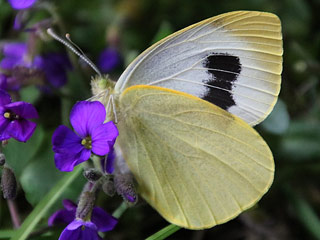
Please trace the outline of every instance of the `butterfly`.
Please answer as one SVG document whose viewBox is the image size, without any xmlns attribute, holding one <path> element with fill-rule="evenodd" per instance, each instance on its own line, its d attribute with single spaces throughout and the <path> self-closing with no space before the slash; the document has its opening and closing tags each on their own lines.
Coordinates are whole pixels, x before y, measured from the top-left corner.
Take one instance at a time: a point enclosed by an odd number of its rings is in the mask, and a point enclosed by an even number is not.
<svg viewBox="0 0 320 240">
<path fill-rule="evenodd" d="M 115 107 L 119 136 L 116 143 L 118 155 L 122 155 L 138 185 L 139 194 L 169 222 L 188 229 L 201 229 L 210 228 L 234 218 L 245 210 L 253 206 L 268 190 L 273 182 L 274 172 L 274 163 L 272 154 L 267 144 L 252 127 L 265 119 L 274 107 L 280 90 L 283 48 L 280 19 L 275 15 L 270 13 L 253 11 L 235 11 L 216 16 L 190 26 L 169 36 L 150 47 L 135 59 L 122 74 L 111 92 Z"/>
</svg>

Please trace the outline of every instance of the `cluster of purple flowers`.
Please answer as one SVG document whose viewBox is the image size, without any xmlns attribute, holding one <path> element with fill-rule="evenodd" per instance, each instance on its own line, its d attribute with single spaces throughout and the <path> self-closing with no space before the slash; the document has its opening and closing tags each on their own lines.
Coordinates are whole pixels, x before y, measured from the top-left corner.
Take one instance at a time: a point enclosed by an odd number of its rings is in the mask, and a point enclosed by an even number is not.
<svg viewBox="0 0 320 240">
<path fill-rule="evenodd" d="M 106 111 L 104 105 L 97 101 L 92 102 L 84 101 L 80 101 L 73 106 L 70 115 L 70 122 L 75 131 L 74 132 L 64 125 L 59 126 L 54 133 L 52 139 L 55 163 L 57 168 L 62 171 L 72 171 L 75 166 L 89 159 L 92 154 L 103 156 L 108 154 L 112 149 L 119 132 L 113 122 L 104 123 L 106 116 Z M 59 223 L 68 224 L 61 234 L 59 240 L 65 240 L 92 239 L 96 240 L 101 239 L 97 232 L 104 232 L 112 230 L 117 223 L 117 219 L 111 216 L 102 209 L 98 207 L 94 207 L 89 214 L 86 214 L 84 218 L 77 216 L 77 205 L 65 199 L 63 203 L 65 209 L 57 211 L 50 217 L 48 222 L 49 226 L 55 225 Z M 88 220 L 86 216 L 90 216 Z"/>
<path fill-rule="evenodd" d="M 26 43 L 9 43 L 4 45 L 3 52 L 4 57 L 0 63 L 0 67 L 2 71 L 0 74 L 0 88 L 9 91 L 18 91 L 21 87 L 35 83 L 42 87 L 44 86 L 44 79 L 53 87 L 58 88 L 64 85 L 67 81 L 67 70 L 72 68 L 66 54 L 55 53 L 51 53 L 41 56 L 37 56 L 32 60 L 28 54 L 28 48 Z"/>
<path fill-rule="evenodd" d="M 56 53 L 37 54 L 33 44 L 21 42 L 12 42 L 3 44 L 0 50 L 3 57 L 0 61 L 0 142 L 12 138 L 25 143 L 32 135 L 36 128 L 36 124 L 29 119 L 39 118 L 37 111 L 32 104 L 21 101 L 13 102 L 8 92 L 18 92 L 23 86 L 36 85 L 47 92 L 52 88 L 61 88 L 67 81 L 67 71 L 71 69 L 71 64 L 66 54 Z M 113 163 L 115 156 L 113 146 L 118 135 L 118 130 L 113 122 L 105 122 L 106 116 L 105 107 L 99 102 L 79 101 L 72 109 L 70 115 L 70 122 L 75 132 L 62 125 L 57 128 L 53 135 L 52 140 L 54 155 L 54 160 L 57 168 L 62 171 L 72 171 L 75 166 L 90 159 L 92 155 L 101 157 L 103 172 L 110 175 L 113 171 Z M 48 222 L 49 227 L 63 222 L 66 226 L 59 239 L 63 240 L 70 239 L 101 239 L 98 233 L 112 230 L 117 223 L 117 219 L 105 212 L 102 208 L 96 207 L 91 208 L 85 218 L 80 217 L 76 214 L 78 206 L 69 200 L 63 200 L 64 209 L 58 211 L 51 216 Z M 115 47 L 108 47 L 99 55 L 98 65 L 102 72 L 107 73 L 111 71 L 121 63 L 121 56 Z M 38 0 L 8 0 L 13 9 L 17 10 L 30 9 Z M 18 11 L 13 28 L 17 30 L 23 29 L 20 16 Z M 37 34 L 30 34 L 31 38 Z M 31 28 L 30 32 L 37 30 Z"/>
<path fill-rule="evenodd" d="M 62 224 L 68 225 L 61 234 L 59 240 L 79 240 L 81 239 L 86 240 L 90 239 L 95 240 L 101 239 L 97 232 L 104 232 L 111 231 L 115 227 L 117 223 L 117 219 L 113 217 L 106 212 L 100 207 L 94 207 L 92 211 L 91 218 L 90 220 L 84 220 L 76 217 L 77 205 L 69 200 L 64 200 L 63 203 L 64 209 L 59 210 L 50 217 L 48 221 L 48 225 L 51 226 Z"/>
</svg>

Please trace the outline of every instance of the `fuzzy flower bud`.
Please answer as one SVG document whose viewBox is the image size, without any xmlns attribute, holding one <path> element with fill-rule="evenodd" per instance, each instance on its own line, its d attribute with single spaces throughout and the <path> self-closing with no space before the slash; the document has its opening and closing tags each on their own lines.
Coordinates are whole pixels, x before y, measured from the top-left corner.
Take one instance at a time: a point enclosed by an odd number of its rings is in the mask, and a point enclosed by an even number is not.
<svg viewBox="0 0 320 240">
<path fill-rule="evenodd" d="M 83 174 L 86 179 L 88 179 L 88 181 L 93 182 L 94 182 L 98 181 L 101 177 L 102 176 L 101 172 L 93 168 L 91 169 L 89 169 L 85 171 L 84 172 Z"/>
<path fill-rule="evenodd" d="M 114 185 L 116 190 L 118 194 L 122 196 L 125 201 L 130 205 L 135 205 L 138 200 L 138 196 L 135 189 L 133 182 L 133 180 L 130 174 L 116 174 L 114 180 Z"/>
<path fill-rule="evenodd" d="M 1 188 L 3 193 L 3 197 L 6 199 L 13 199 L 16 197 L 17 193 L 17 184 L 14 172 L 9 168 L 8 167 L 4 167 L 2 171 L 1 182 Z"/>
<path fill-rule="evenodd" d="M 3 153 L 0 153 L 0 166 L 4 166 L 4 165 L 6 161 L 5 156 Z"/>
<path fill-rule="evenodd" d="M 113 178 L 109 178 L 105 180 L 102 185 L 102 189 L 104 193 L 111 197 L 114 196 L 115 192 L 115 189 L 114 182 Z"/>
<path fill-rule="evenodd" d="M 86 191 L 82 193 L 80 199 L 76 212 L 76 218 L 79 218 L 85 220 L 90 219 L 92 210 L 93 210 L 95 199 L 95 193 L 89 192 L 90 191 Z"/>
</svg>

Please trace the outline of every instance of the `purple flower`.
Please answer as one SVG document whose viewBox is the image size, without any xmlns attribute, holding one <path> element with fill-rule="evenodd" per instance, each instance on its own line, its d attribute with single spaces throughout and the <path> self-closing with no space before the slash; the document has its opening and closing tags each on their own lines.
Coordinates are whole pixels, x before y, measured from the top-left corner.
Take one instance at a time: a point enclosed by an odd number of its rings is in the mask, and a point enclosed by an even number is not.
<svg viewBox="0 0 320 240">
<path fill-rule="evenodd" d="M 62 86 L 66 83 L 67 79 L 67 70 L 71 68 L 71 64 L 66 54 L 56 53 L 49 53 L 42 56 L 35 56 L 34 60 L 30 59 L 28 55 L 28 49 L 26 43 L 9 43 L 4 45 L 3 49 L 3 53 L 4 57 L 0 63 L 0 67 L 6 71 L 7 89 L 10 90 L 16 91 L 20 89 L 21 85 L 27 85 L 35 82 L 32 80 L 36 79 L 40 80 L 45 81 L 44 78 L 49 82 L 52 87 L 58 88 Z M 36 83 L 45 89 L 46 89 L 41 82 Z"/>
<path fill-rule="evenodd" d="M 105 73 L 107 73 L 114 69 L 116 67 L 121 63 L 121 57 L 119 53 L 116 49 L 112 48 L 107 48 L 103 50 L 103 51 L 100 55 L 98 61 L 98 66 L 101 71 Z"/>
<path fill-rule="evenodd" d="M 24 43 L 8 43 L 4 45 L 3 49 L 3 53 L 4 57 L 1 61 L 0 63 L 0 67 L 6 70 L 10 70 L 17 66 L 30 67 L 31 67 L 32 63 L 33 62 L 28 59 L 27 58 L 27 45 Z"/>
<path fill-rule="evenodd" d="M 5 90 L 7 89 L 7 79 L 6 75 L 0 73 L 0 89 Z"/>
<path fill-rule="evenodd" d="M 67 75 L 66 71 L 72 68 L 69 60 L 66 54 L 56 53 L 48 53 L 48 54 L 35 58 L 34 62 L 34 66 L 42 70 L 45 74 L 46 78 L 51 85 L 56 88 L 62 87 L 67 81 Z"/>
<path fill-rule="evenodd" d="M 112 147 L 109 152 L 107 157 L 102 159 L 101 160 L 101 164 L 103 171 L 109 174 L 112 174 L 114 170 L 114 161 L 116 156 L 114 150 L 114 148 Z"/>
<path fill-rule="evenodd" d="M 36 123 L 26 120 L 32 118 L 38 118 L 38 114 L 36 110 L 32 104 L 20 101 L 21 102 L 11 102 L 11 98 L 9 94 L 2 90 L 0 90 L 0 141 L 8 139 L 12 137 L 19 141 L 26 142 L 32 135 L 36 127 Z"/>
<path fill-rule="evenodd" d="M 62 125 L 57 128 L 53 135 L 52 140 L 55 162 L 57 168 L 62 171 L 72 171 L 75 166 L 89 159 L 92 153 L 102 156 L 108 154 L 118 135 L 118 131 L 114 123 L 110 121 L 111 122 L 104 123 L 106 115 L 104 105 L 97 101 L 92 102 L 84 101 L 79 102 L 72 108 L 70 116 L 70 122 L 76 133 L 65 126 Z"/>
<path fill-rule="evenodd" d="M 63 203 L 65 209 L 59 210 L 50 217 L 48 221 L 48 225 L 51 226 L 59 224 L 69 224 L 62 233 L 59 239 L 63 240 L 100 239 L 98 232 L 103 232 L 110 231 L 114 228 L 117 223 L 117 219 L 105 212 L 102 208 L 98 207 L 94 207 L 92 212 L 90 221 L 85 221 L 81 219 L 75 219 L 77 205 L 69 200 L 64 200 Z"/>
<path fill-rule="evenodd" d="M 9 2 L 12 7 L 13 8 L 18 10 L 23 9 L 25 9 L 30 7 L 38 0 L 9 0 Z"/>
<path fill-rule="evenodd" d="M 48 220 L 48 225 L 51 226 L 57 225 L 62 223 L 63 224 L 68 224 L 72 222 L 75 218 L 76 211 L 77 205 L 70 200 L 66 199 L 62 201 L 64 202 L 63 203 L 64 209 L 61 209 L 56 212 L 52 215 L 50 217 Z"/>
</svg>

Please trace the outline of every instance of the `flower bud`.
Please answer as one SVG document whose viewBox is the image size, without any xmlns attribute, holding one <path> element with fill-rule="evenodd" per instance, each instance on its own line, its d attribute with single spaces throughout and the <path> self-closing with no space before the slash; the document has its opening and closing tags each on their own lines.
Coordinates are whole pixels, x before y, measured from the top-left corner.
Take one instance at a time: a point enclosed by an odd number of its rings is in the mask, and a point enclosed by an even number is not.
<svg viewBox="0 0 320 240">
<path fill-rule="evenodd" d="M 100 179 L 102 175 L 101 172 L 93 168 L 89 169 L 85 171 L 84 172 L 83 174 L 86 179 L 88 179 L 88 181 L 93 182 L 95 182 Z"/>
<path fill-rule="evenodd" d="M 95 198 L 95 193 L 87 191 L 86 191 L 81 194 L 78 206 L 76 212 L 76 218 L 79 218 L 85 221 L 89 219 L 90 219 L 92 210 L 94 206 Z"/>
<path fill-rule="evenodd" d="M 3 153 L 0 153 L 0 166 L 4 166 L 4 165 L 6 161 L 5 156 Z"/>
<path fill-rule="evenodd" d="M 116 190 L 118 194 L 122 196 L 125 201 L 130 205 L 135 205 L 138 200 L 138 196 L 135 189 L 133 182 L 133 180 L 130 174 L 116 174 L 114 180 L 114 185 Z"/>
<path fill-rule="evenodd" d="M 17 184 L 16 179 L 14 173 L 10 168 L 6 167 L 4 167 L 2 171 L 1 182 L 1 188 L 3 193 L 3 197 L 6 199 L 13 199 L 16 197 L 17 193 Z"/>
<path fill-rule="evenodd" d="M 105 180 L 102 185 L 102 189 L 104 192 L 105 193 L 109 196 L 111 197 L 114 196 L 115 192 L 115 189 L 114 182 L 113 178 L 109 178 Z"/>
</svg>

